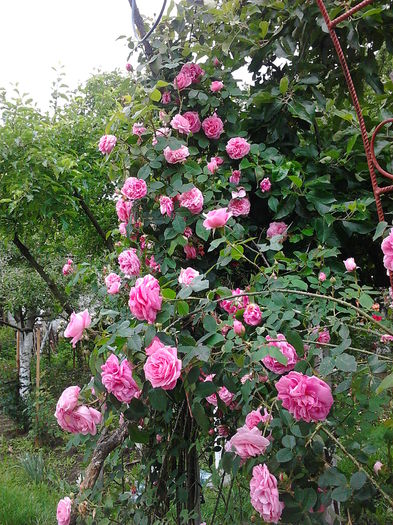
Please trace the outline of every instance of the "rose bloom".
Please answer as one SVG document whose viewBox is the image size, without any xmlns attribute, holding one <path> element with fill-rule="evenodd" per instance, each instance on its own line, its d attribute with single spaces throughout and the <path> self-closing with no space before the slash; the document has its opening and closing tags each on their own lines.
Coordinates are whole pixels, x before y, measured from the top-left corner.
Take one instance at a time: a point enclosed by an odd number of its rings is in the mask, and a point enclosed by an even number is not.
<svg viewBox="0 0 393 525">
<path fill-rule="evenodd" d="M 211 211 L 206 214 L 204 214 L 205 218 L 203 222 L 203 226 L 204 226 L 206 230 L 216 229 L 217 228 L 224 227 L 231 216 L 232 216 L 231 212 L 228 212 L 227 208 L 220 208 Z"/>
<path fill-rule="evenodd" d="M 96 424 L 100 423 L 102 419 L 101 413 L 94 409 L 83 405 L 78 405 L 78 400 L 80 389 L 78 386 L 70 386 L 64 390 L 57 402 L 55 416 L 60 427 L 64 430 L 74 433 L 90 434 L 95 435 L 96 433 Z"/>
<path fill-rule="evenodd" d="M 99 142 L 99 149 L 102 154 L 110 154 L 113 149 L 116 145 L 117 139 L 114 135 L 106 135 L 102 136 Z"/>
<path fill-rule="evenodd" d="M 166 215 L 171 216 L 174 210 L 174 206 L 173 201 L 170 197 L 162 195 L 159 199 L 160 207 L 160 211 L 162 215 Z"/>
<path fill-rule="evenodd" d="M 249 214 L 251 205 L 249 199 L 247 198 L 237 198 L 233 199 L 229 202 L 228 209 L 234 217 L 241 216 L 246 216 Z"/>
<path fill-rule="evenodd" d="M 184 252 L 186 256 L 186 260 L 191 260 L 196 259 L 197 255 L 197 252 L 195 247 L 191 245 L 185 245 L 184 248 Z"/>
<path fill-rule="evenodd" d="M 278 392 L 278 397 L 282 402 L 282 406 L 290 412 L 297 421 L 302 420 L 308 422 L 325 420 L 333 404 L 333 399 L 330 386 L 320 379 L 315 376 L 307 376 L 301 373 L 291 371 L 277 382 L 275 386 Z"/>
<path fill-rule="evenodd" d="M 82 339 L 84 329 L 88 328 L 91 323 L 91 319 L 87 309 L 83 311 L 78 313 L 72 313 L 71 316 L 70 321 L 66 328 L 64 332 L 64 337 L 68 338 L 72 338 L 71 342 L 73 347 L 75 348 L 77 342 Z"/>
<path fill-rule="evenodd" d="M 262 436 L 261 432 L 256 426 L 250 429 L 246 425 L 238 429 L 236 433 L 226 444 L 224 449 L 228 452 L 232 451 L 240 456 L 243 461 L 251 457 L 255 457 L 265 453 L 266 450 L 270 443 L 269 440 Z"/>
<path fill-rule="evenodd" d="M 179 149 L 175 150 L 172 150 L 168 145 L 163 151 L 163 153 L 166 160 L 169 164 L 175 164 L 185 162 L 187 158 L 189 155 L 189 151 L 187 147 L 187 146 L 182 145 Z"/>
<path fill-rule="evenodd" d="M 65 276 L 70 274 L 73 273 L 73 261 L 72 259 L 68 259 L 66 264 L 63 266 L 62 271 L 63 275 Z"/>
<path fill-rule="evenodd" d="M 188 120 L 178 113 L 177 115 L 175 115 L 171 121 L 171 125 L 173 129 L 177 130 L 179 133 L 184 134 L 189 134 L 190 132 L 190 124 Z"/>
<path fill-rule="evenodd" d="M 270 239 L 276 236 L 281 236 L 281 240 L 284 241 L 287 237 L 287 232 L 288 226 L 283 222 L 272 222 L 271 224 L 270 222 L 266 235 L 267 238 Z"/>
<path fill-rule="evenodd" d="M 381 248 L 384 255 L 383 261 L 385 268 L 389 271 L 393 271 L 393 229 L 391 229 L 388 236 L 382 241 Z"/>
<path fill-rule="evenodd" d="M 238 187 L 236 190 L 231 192 L 232 196 L 233 199 L 246 197 L 246 192 L 244 188 L 245 187 Z"/>
<path fill-rule="evenodd" d="M 139 137 L 148 130 L 144 127 L 143 123 L 134 123 L 133 126 L 132 130 L 132 134 L 137 136 Z"/>
<path fill-rule="evenodd" d="M 161 272 L 161 268 L 159 263 L 156 261 L 155 260 L 153 253 L 150 258 L 148 257 L 145 258 L 145 262 L 146 266 L 150 268 L 155 272 Z"/>
<path fill-rule="evenodd" d="M 223 122 L 214 112 L 213 116 L 207 118 L 203 120 L 202 124 L 202 128 L 207 138 L 212 139 L 219 139 L 220 135 L 224 132 L 224 127 Z"/>
<path fill-rule="evenodd" d="M 145 352 L 147 356 L 149 356 L 159 349 L 165 346 L 156 335 L 152 340 L 149 346 L 145 348 Z"/>
<path fill-rule="evenodd" d="M 373 468 L 374 471 L 377 476 L 379 473 L 379 472 L 383 466 L 383 463 L 381 461 L 377 460 L 374 465 Z"/>
<path fill-rule="evenodd" d="M 132 398 L 140 396 L 140 390 L 132 375 L 132 367 L 126 358 L 119 364 L 119 360 L 115 354 L 111 354 L 109 358 L 106 360 L 105 364 L 101 366 L 102 374 L 101 372 L 102 383 L 110 394 L 111 392 L 120 402 L 129 403 Z"/>
<path fill-rule="evenodd" d="M 228 154 L 231 159 L 241 159 L 249 153 L 250 149 L 250 144 L 243 138 L 239 137 L 235 137 L 230 139 L 227 144 L 226 149 Z"/>
<path fill-rule="evenodd" d="M 320 332 L 318 334 L 317 342 L 321 343 L 325 343 L 325 344 L 330 342 L 330 334 L 328 329 L 326 328 L 325 328 Z"/>
<path fill-rule="evenodd" d="M 130 72 L 134 69 L 133 68 L 131 64 L 130 63 L 126 63 L 126 67 L 125 65 L 127 71 Z"/>
<path fill-rule="evenodd" d="M 130 291 L 129 302 L 130 311 L 139 321 L 147 321 L 150 325 L 155 322 L 157 314 L 161 309 L 162 303 L 162 297 L 160 293 L 160 286 L 156 278 L 151 275 L 147 275 L 142 278 L 137 279 L 134 287 L 132 287 Z"/>
<path fill-rule="evenodd" d="M 237 335 L 241 336 L 245 334 L 245 328 L 243 324 L 239 321 L 235 319 L 233 323 L 233 327 L 234 331 Z"/>
<path fill-rule="evenodd" d="M 324 282 L 325 281 L 327 277 L 325 273 L 321 271 L 318 276 L 318 278 L 320 282 Z"/>
<path fill-rule="evenodd" d="M 279 341 L 270 342 L 268 346 L 273 346 L 279 349 L 283 356 L 287 358 L 287 362 L 286 365 L 279 363 L 276 359 L 271 356 L 267 356 L 261 360 L 265 367 L 269 370 L 277 374 L 282 374 L 293 370 L 295 366 L 298 361 L 298 357 L 295 349 L 292 345 L 288 343 L 284 335 L 282 334 L 277 334 L 277 338 L 273 338 L 268 335 L 266 336 L 266 340 L 269 341 L 272 339 L 278 339 Z"/>
<path fill-rule="evenodd" d="M 197 64 L 193 63 L 187 63 L 183 65 L 181 69 L 181 73 L 182 73 L 189 76 L 191 80 L 192 83 L 197 83 L 200 81 L 200 77 L 204 75 L 205 71 Z"/>
<path fill-rule="evenodd" d="M 229 392 L 227 388 L 223 386 L 218 391 L 219 398 L 221 399 L 226 406 L 228 406 L 232 403 L 233 399 L 235 396 L 233 393 Z M 207 399 L 205 400 L 210 404 L 217 406 L 217 398 L 215 393 L 205 398 Z M 205 382 L 212 382 L 212 381 L 215 376 L 215 374 L 211 374 L 207 376 L 206 377 L 204 381 Z"/>
<path fill-rule="evenodd" d="M 382 334 L 380 338 L 380 342 L 385 344 L 390 342 L 393 341 L 393 336 L 388 334 Z"/>
<path fill-rule="evenodd" d="M 221 63 L 220 62 L 218 58 L 216 57 L 213 58 L 213 63 L 214 67 L 219 67 Z"/>
<path fill-rule="evenodd" d="M 147 192 L 147 187 L 146 183 L 143 179 L 139 179 L 135 177 L 130 177 L 126 179 L 121 191 L 123 195 L 131 200 L 137 200 L 142 198 L 146 196 Z"/>
<path fill-rule="evenodd" d="M 256 326 L 259 325 L 262 319 L 262 313 L 259 306 L 255 303 L 251 303 L 246 306 L 243 316 L 245 323 L 252 326 Z"/>
<path fill-rule="evenodd" d="M 260 409 L 256 409 L 258 410 L 251 411 L 246 417 L 245 423 L 248 429 L 250 429 L 250 430 L 255 427 L 262 421 L 263 417 L 261 413 L 260 414 Z"/>
<path fill-rule="evenodd" d="M 70 498 L 69 497 L 65 497 L 58 502 L 56 516 L 58 525 L 69 525 L 70 522 L 71 512 L 72 503 Z"/>
<path fill-rule="evenodd" d="M 174 87 L 180 91 L 191 85 L 192 81 L 191 77 L 187 74 L 180 72 L 176 77 L 174 81 Z"/>
<path fill-rule="evenodd" d="M 138 257 L 134 248 L 126 250 L 119 254 L 118 258 L 118 262 L 121 270 L 125 275 L 130 276 L 135 276 L 139 275 L 140 271 L 140 261 Z"/>
<path fill-rule="evenodd" d="M 119 232 L 122 236 L 126 236 L 127 234 L 127 223 L 120 223 L 119 226 Z M 121 242 L 120 241 L 119 243 L 115 245 L 119 246 L 121 245 Z"/>
<path fill-rule="evenodd" d="M 229 179 L 230 182 L 237 185 L 240 183 L 241 173 L 241 171 L 239 170 L 233 170 L 232 174 Z"/>
<path fill-rule="evenodd" d="M 122 222 L 128 223 L 131 215 L 131 213 L 133 202 L 131 201 L 126 201 L 121 198 L 116 202 L 116 210 L 119 221 Z"/>
<path fill-rule="evenodd" d="M 194 134 L 199 132 L 201 128 L 201 122 L 199 118 L 198 112 L 193 111 L 189 111 L 185 113 L 184 112 L 183 116 L 188 122 L 190 131 Z"/>
<path fill-rule="evenodd" d="M 229 314 L 234 314 L 238 311 L 246 307 L 249 303 L 249 298 L 246 294 L 242 297 L 237 297 L 232 300 L 227 300 L 229 299 L 224 300 L 219 303 L 221 307 Z M 236 288 L 231 291 L 233 296 L 240 295 L 244 294 L 244 290 L 239 289 L 241 288 Z"/>
<path fill-rule="evenodd" d="M 161 100 L 162 104 L 166 105 L 170 103 L 171 99 L 171 95 L 169 91 L 165 91 L 162 93 Z"/>
<path fill-rule="evenodd" d="M 190 238 L 191 237 L 193 233 L 191 228 L 187 226 L 184 231 L 183 234 L 186 238 Z"/>
<path fill-rule="evenodd" d="M 349 272 L 356 270 L 357 266 L 355 261 L 354 258 L 349 258 L 343 261 L 346 269 Z"/>
<path fill-rule="evenodd" d="M 121 286 L 121 278 L 115 273 L 110 273 L 105 279 L 105 286 L 106 284 L 108 294 L 113 295 L 118 294 Z"/>
<path fill-rule="evenodd" d="M 271 182 L 269 178 L 264 178 L 260 183 L 260 189 L 262 192 L 262 193 L 270 191 L 271 187 Z"/>
<path fill-rule="evenodd" d="M 210 90 L 213 92 L 218 92 L 222 90 L 224 86 L 224 85 L 222 81 L 214 81 L 211 83 Z"/>
<path fill-rule="evenodd" d="M 180 206 L 186 208 L 194 215 L 199 214 L 202 210 L 204 201 L 202 192 L 198 188 L 194 187 L 192 189 L 179 195 L 179 202 Z"/>
<path fill-rule="evenodd" d="M 187 286 L 191 284 L 195 278 L 199 276 L 200 275 L 198 271 L 190 267 L 185 268 L 187 269 L 181 269 L 180 274 L 178 278 L 179 283 Z"/>
<path fill-rule="evenodd" d="M 171 136 L 171 129 L 167 127 L 160 127 L 162 128 L 158 128 L 155 132 L 152 140 L 152 144 L 153 146 L 157 144 L 158 142 L 157 138 L 163 137 L 164 138 L 169 138 L 167 137 Z"/>
<path fill-rule="evenodd" d="M 250 496 L 252 505 L 266 523 L 278 523 L 284 508 L 284 503 L 279 501 L 279 494 L 277 486 L 277 479 L 269 472 L 268 467 L 265 465 L 258 465 L 253 468 L 253 474 L 250 483 Z"/>
<path fill-rule="evenodd" d="M 164 346 L 159 348 L 148 357 L 144 366 L 143 367 L 146 379 L 152 384 L 153 388 L 161 388 L 165 390 L 171 390 L 176 387 L 177 380 L 180 376 L 182 365 L 182 361 L 177 356 L 177 351 L 176 347 Z"/>
<path fill-rule="evenodd" d="M 218 157 L 212 157 L 210 161 L 207 165 L 208 170 L 213 174 L 216 172 L 219 166 L 220 165 L 224 162 L 222 158 Z"/>
</svg>

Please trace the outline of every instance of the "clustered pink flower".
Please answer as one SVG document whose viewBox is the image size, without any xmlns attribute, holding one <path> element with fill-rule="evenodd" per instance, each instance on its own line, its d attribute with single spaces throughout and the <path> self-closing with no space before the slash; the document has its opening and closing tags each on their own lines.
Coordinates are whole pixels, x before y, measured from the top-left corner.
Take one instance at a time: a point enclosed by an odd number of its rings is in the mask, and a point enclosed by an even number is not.
<svg viewBox="0 0 393 525">
<path fill-rule="evenodd" d="M 119 232 L 122 236 L 126 236 L 127 234 L 127 223 L 120 223 L 119 226 Z M 120 244 L 116 244 L 119 246 L 121 245 L 121 242 L 118 243 Z"/>
<path fill-rule="evenodd" d="M 171 123 L 172 128 L 176 130 L 180 133 L 183 134 L 189 134 L 191 130 L 190 128 L 190 124 L 187 118 L 184 118 L 182 115 L 178 114 L 172 118 Z"/>
<path fill-rule="evenodd" d="M 166 215 L 171 216 L 174 210 L 174 206 L 173 201 L 170 197 L 163 195 L 159 198 L 160 207 L 160 211 L 162 215 Z"/>
<path fill-rule="evenodd" d="M 180 71 L 185 74 L 190 78 L 192 83 L 198 83 L 200 82 L 200 78 L 205 74 L 205 71 L 197 64 L 190 62 L 192 63 L 187 63 L 183 65 Z"/>
<path fill-rule="evenodd" d="M 266 234 L 267 238 L 270 239 L 274 237 L 279 236 L 281 237 L 281 241 L 284 241 L 287 237 L 287 232 L 288 226 L 283 222 L 273 222 L 269 224 L 269 227 Z"/>
<path fill-rule="evenodd" d="M 321 271 L 318 276 L 318 280 L 321 282 L 324 282 L 325 281 L 327 277 L 325 273 Z"/>
<path fill-rule="evenodd" d="M 383 261 L 385 268 L 389 271 L 393 271 L 393 229 L 391 229 L 387 237 L 382 241 L 381 248 L 384 255 Z"/>
<path fill-rule="evenodd" d="M 171 100 L 171 95 L 169 91 L 164 91 L 162 94 L 161 98 L 161 102 L 165 105 L 169 104 Z"/>
<path fill-rule="evenodd" d="M 197 255 L 197 253 L 196 248 L 192 245 L 188 244 L 184 246 L 184 252 L 186 256 L 186 260 L 191 260 L 196 259 Z"/>
<path fill-rule="evenodd" d="M 229 391 L 226 387 L 222 386 L 218 391 L 219 398 L 220 398 L 223 403 L 227 406 L 229 406 L 232 402 L 235 395 Z M 210 396 L 206 397 L 207 402 L 215 406 L 217 406 L 217 398 L 216 394 L 211 394 Z M 205 382 L 212 382 L 212 381 L 215 376 L 215 374 L 211 374 L 207 376 L 206 377 L 204 381 Z"/>
<path fill-rule="evenodd" d="M 73 273 L 74 270 L 73 265 L 73 260 L 69 258 L 62 268 L 62 273 L 65 277 L 66 276 L 70 274 Z"/>
<path fill-rule="evenodd" d="M 149 355 L 143 368 L 147 380 L 152 384 L 153 388 L 161 388 L 165 390 L 171 390 L 176 387 L 177 380 L 180 376 L 182 365 L 182 361 L 177 356 L 177 350 L 175 347 L 165 346 L 157 347 L 154 352 Z"/>
<path fill-rule="evenodd" d="M 134 287 L 131 288 L 129 298 L 129 305 L 131 313 L 140 321 L 147 321 L 150 325 L 155 322 L 157 314 L 161 309 L 162 303 L 162 297 L 160 293 L 160 286 L 156 278 L 151 275 L 147 275 L 142 278 L 137 279 Z"/>
<path fill-rule="evenodd" d="M 356 270 L 357 266 L 355 261 L 354 258 L 349 258 L 343 261 L 346 269 L 349 272 Z"/>
<path fill-rule="evenodd" d="M 258 465 L 253 468 L 253 472 L 250 484 L 250 496 L 252 505 L 266 523 L 278 523 L 284 507 L 283 503 L 279 501 L 279 494 L 277 486 L 277 479 L 269 472 L 268 467 L 265 465 Z"/>
<path fill-rule="evenodd" d="M 239 310 L 244 309 L 249 303 L 249 298 L 246 294 L 242 297 L 237 297 L 233 300 L 225 299 L 219 303 L 222 308 L 229 314 L 235 314 Z M 236 288 L 231 291 L 233 296 L 244 294 L 244 290 L 239 289 L 241 288 Z"/>
<path fill-rule="evenodd" d="M 128 223 L 131 215 L 131 213 L 133 202 L 131 201 L 125 201 L 124 199 L 120 198 L 116 203 L 116 210 L 119 221 L 124 223 Z"/>
<path fill-rule="evenodd" d="M 285 365 L 280 363 L 273 357 L 269 355 L 263 358 L 262 361 L 265 367 L 273 372 L 277 374 L 283 374 L 290 371 L 294 369 L 295 366 L 298 361 L 298 357 L 295 349 L 292 345 L 288 343 L 284 335 L 282 334 L 276 334 L 278 335 L 274 338 L 267 335 L 265 340 L 270 341 L 273 339 L 279 340 L 277 341 L 269 342 L 268 346 L 273 346 L 279 349 L 283 356 L 287 358 L 287 362 Z"/>
<path fill-rule="evenodd" d="M 72 504 L 71 500 L 69 497 L 65 497 L 58 502 L 56 516 L 58 525 L 69 525 L 71 516 L 71 512 Z"/>
<path fill-rule="evenodd" d="M 114 147 L 115 147 L 117 140 L 116 136 L 112 135 L 105 135 L 103 136 L 102 136 L 99 142 L 99 149 L 102 154 L 110 154 Z"/>
<path fill-rule="evenodd" d="M 198 112 L 193 111 L 189 111 L 185 113 L 184 112 L 183 116 L 188 122 L 190 131 L 194 134 L 199 132 L 201 128 L 201 122 L 199 117 Z"/>
<path fill-rule="evenodd" d="M 214 81 L 211 83 L 210 90 L 213 92 L 218 92 L 222 90 L 224 86 L 224 85 L 222 81 Z"/>
<path fill-rule="evenodd" d="M 224 132 L 224 128 L 223 121 L 218 117 L 216 113 L 215 113 L 210 117 L 205 118 L 202 123 L 202 128 L 207 138 L 212 139 L 219 139 L 220 135 Z"/>
<path fill-rule="evenodd" d="M 226 444 L 224 449 L 228 452 L 232 451 L 239 455 L 243 461 L 251 457 L 255 457 L 265 453 L 266 450 L 270 443 L 268 439 L 264 437 L 259 429 L 255 426 L 250 429 L 246 426 L 237 429 L 236 433 Z"/>
<path fill-rule="evenodd" d="M 277 382 L 275 386 L 278 392 L 278 399 L 282 401 L 282 406 L 290 412 L 296 420 L 302 420 L 308 422 L 325 420 L 333 404 L 333 399 L 330 386 L 316 376 L 307 376 L 298 372 L 292 371 L 280 378 Z"/>
<path fill-rule="evenodd" d="M 231 216 L 232 216 L 231 212 L 228 212 L 227 208 L 220 208 L 211 211 L 206 214 L 204 214 L 205 218 L 203 222 L 203 226 L 204 226 L 206 230 L 216 229 L 217 228 L 224 227 Z"/>
<path fill-rule="evenodd" d="M 251 303 L 246 306 L 243 315 L 244 320 L 248 325 L 255 326 L 259 325 L 262 319 L 262 313 L 259 306 L 255 303 Z"/>
<path fill-rule="evenodd" d="M 199 214 L 202 210 L 204 201 L 202 192 L 198 188 L 194 187 L 192 189 L 179 195 L 179 202 L 180 206 L 188 209 L 193 215 Z"/>
<path fill-rule="evenodd" d="M 100 423 L 102 419 L 101 413 L 94 409 L 83 405 L 78 405 L 78 401 L 80 390 L 79 386 L 70 386 L 64 390 L 57 402 L 55 416 L 61 428 L 72 433 L 80 433 L 84 435 L 88 434 L 95 435 L 97 430 L 96 425 Z"/>
<path fill-rule="evenodd" d="M 260 189 L 262 192 L 262 193 L 270 191 L 271 187 L 271 182 L 269 178 L 264 178 L 260 183 Z"/>
<path fill-rule="evenodd" d="M 212 157 L 207 165 L 208 170 L 213 174 L 215 173 L 220 165 L 223 164 L 224 160 L 220 157 Z"/>
<path fill-rule="evenodd" d="M 263 416 L 259 409 L 252 411 L 246 416 L 246 419 L 245 423 L 248 428 L 251 429 L 258 425 L 260 422 L 267 423 L 272 419 L 271 415 L 268 412 L 265 407 L 264 412 Z"/>
<path fill-rule="evenodd" d="M 139 179 L 135 177 L 130 177 L 126 179 L 126 180 L 121 190 L 122 194 L 126 197 L 131 200 L 137 200 L 142 198 L 146 196 L 147 192 L 147 187 L 146 183 L 143 179 Z"/>
<path fill-rule="evenodd" d="M 158 142 L 158 140 L 157 139 L 161 137 L 166 138 L 170 137 L 171 135 L 171 129 L 167 127 L 160 127 L 162 128 L 158 128 L 155 132 L 152 140 L 152 144 L 153 146 L 157 144 Z"/>
<path fill-rule="evenodd" d="M 234 331 L 237 335 L 242 336 L 245 334 L 245 328 L 243 324 L 239 321 L 235 319 L 233 323 L 233 327 Z"/>
<path fill-rule="evenodd" d="M 178 278 L 178 282 L 181 284 L 188 286 L 192 283 L 194 279 L 200 275 L 198 271 L 190 267 L 185 268 L 187 269 L 181 269 L 180 274 Z"/>
<path fill-rule="evenodd" d="M 190 77 L 186 74 L 180 71 L 176 77 L 174 81 L 174 84 L 176 88 L 180 91 L 191 85 L 192 81 Z"/>
<path fill-rule="evenodd" d="M 134 248 L 132 248 L 124 251 L 119 254 L 118 258 L 118 262 L 121 270 L 125 275 L 130 276 L 135 276 L 139 275 L 141 266 L 140 261 L 138 257 Z"/>
<path fill-rule="evenodd" d="M 235 198 L 230 201 L 228 207 L 229 212 L 235 217 L 240 216 L 246 216 L 249 214 L 251 206 L 249 199 L 245 197 L 246 198 Z"/>
<path fill-rule="evenodd" d="M 166 160 L 169 164 L 175 164 L 185 162 L 187 158 L 189 155 L 189 151 L 187 146 L 182 145 L 179 149 L 175 150 L 172 150 L 168 145 L 163 151 L 163 153 Z"/>
<path fill-rule="evenodd" d="M 105 279 L 105 286 L 106 284 L 108 294 L 113 295 L 118 294 L 121 286 L 121 277 L 119 276 L 115 273 L 110 273 Z"/>
<path fill-rule="evenodd" d="M 240 183 L 241 173 L 241 171 L 239 170 L 234 170 L 233 169 L 232 174 L 229 179 L 230 182 L 237 185 Z"/>
<path fill-rule="evenodd" d="M 325 343 L 325 344 L 330 342 L 330 334 L 328 329 L 326 328 L 323 329 L 323 330 L 318 333 L 318 335 L 317 342 L 321 343 Z"/>
<path fill-rule="evenodd" d="M 226 149 L 228 154 L 231 159 L 241 159 L 249 153 L 250 149 L 250 144 L 243 138 L 239 137 L 235 137 L 230 139 L 227 144 Z"/>
<path fill-rule="evenodd" d="M 192 234 L 192 230 L 191 228 L 187 226 L 184 231 L 183 234 L 186 238 L 190 238 L 191 237 L 193 233 Z"/>
<path fill-rule="evenodd" d="M 140 396 L 141 391 L 132 376 L 132 367 L 126 358 L 120 364 L 118 358 L 115 354 L 111 354 L 109 358 L 106 360 L 105 364 L 101 366 L 102 374 L 101 372 L 102 383 L 110 394 L 111 392 L 120 402 L 129 403 L 132 398 Z"/>
<path fill-rule="evenodd" d="M 148 130 L 144 127 L 143 123 L 134 123 L 133 126 L 132 130 L 132 134 L 137 136 L 139 137 Z"/>
<path fill-rule="evenodd" d="M 84 329 L 88 328 L 91 323 L 91 319 L 87 309 L 83 311 L 78 313 L 73 312 L 71 315 L 70 321 L 66 328 L 64 332 L 64 337 L 68 338 L 72 338 L 71 342 L 73 347 L 75 348 L 77 342 L 82 339 Z"/>
<path fill-rule="evenodd" d="M 161 267 L 159 263 L 155 260 L 154 254 L 152 254 L 150 258 L 148 257 L 145 258 L 145 262 L 146 266 L 153 270 L 153 272 L 161 272 Z"/>
</svg>

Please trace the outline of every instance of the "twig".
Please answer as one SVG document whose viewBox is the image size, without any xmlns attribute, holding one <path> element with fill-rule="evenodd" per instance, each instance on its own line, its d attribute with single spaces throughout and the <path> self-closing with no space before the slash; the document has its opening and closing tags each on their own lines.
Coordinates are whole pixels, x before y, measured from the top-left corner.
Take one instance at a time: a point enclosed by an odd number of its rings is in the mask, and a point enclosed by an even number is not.
<svg viewBox="0 0 393 525">
<path fill-rule="evenodd" d="M 211 525 L 213 525 L 215 521 L 216 512 L 217 512 L 218 505 L 221 495 L 222 492 L 225 475 L 225 471 L 224 471 L 222 476 L 220 484 L 219 491 L 215 505 L 215 506 L 211 522 Z"/>
</svg>

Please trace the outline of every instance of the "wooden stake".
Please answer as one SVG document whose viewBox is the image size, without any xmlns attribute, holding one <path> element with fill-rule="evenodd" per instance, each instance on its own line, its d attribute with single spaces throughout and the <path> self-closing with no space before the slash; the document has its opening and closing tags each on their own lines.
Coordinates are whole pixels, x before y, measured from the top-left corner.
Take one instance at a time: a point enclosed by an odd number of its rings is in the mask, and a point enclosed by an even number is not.
<svg viewBox="0 0 393 525">
<path fill-rule="evenodd" d="M 38 447 L 39 445 L 39 434 L 38 430 L 39 420 L 39 399 L 40 377 L 40 348 L 41 344 L 40 339 L 40 329 L 38 326 L 36 333 L 36 427 L 35 446 Z"/>
</svg>

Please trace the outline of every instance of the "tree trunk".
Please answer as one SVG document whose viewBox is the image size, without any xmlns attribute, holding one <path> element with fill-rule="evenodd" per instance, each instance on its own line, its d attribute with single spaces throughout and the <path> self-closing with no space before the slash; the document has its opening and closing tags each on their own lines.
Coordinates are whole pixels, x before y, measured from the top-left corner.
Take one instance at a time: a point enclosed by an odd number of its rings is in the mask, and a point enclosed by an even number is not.
<svg viewBox="0 0 393 525">
<path fill-rule="evenodd" d="M 19 394 L 22 400 L 26 401 L 29 395 L 31 388 L 31 381 L 30 366 L 34 348 L 33 328 L 35 319 L 35 315 L 31 313 L 24 316 L 20 310 L 15 316 L 15 318 L 9 314 L 10 323 L 15 326 L 21 329 L 19 340 L 19 364 L 20 362 L 19 371 Z"/>
</svg>

